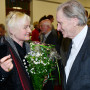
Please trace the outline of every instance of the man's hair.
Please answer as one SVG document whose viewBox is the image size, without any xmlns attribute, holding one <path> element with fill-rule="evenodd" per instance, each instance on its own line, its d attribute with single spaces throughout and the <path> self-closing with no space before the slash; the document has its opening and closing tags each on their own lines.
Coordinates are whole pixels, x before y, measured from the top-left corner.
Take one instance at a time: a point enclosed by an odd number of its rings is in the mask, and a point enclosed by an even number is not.
<svg viewBox="0 0 90 90">
<path fill-rule="evenodd" d="M 44 15 L 44 16 L 40 18 L 39 23 L 43 20 L 47 19 L 46 15 Z"/>
<path fill-rule="evenodd" d="M 49 20 L 53 18 L 53 15 L 49 15 L 48 14 L 47 19 L 49 19 Z"/>
<path fill-rule="evenodd" d="M 78 18 L 79 22 L 78 25 L 81 26 L 88 24 L 87 23 L 87 17 L 86 16 L 84 7 L 77 1 L 75 0 L 71 0 L 67 2 L 62 4 L 57 8 L 57 12 L 60 10 L 62 10 L 63 13 L 66 17 L 71 18 Z"/>
</svg>

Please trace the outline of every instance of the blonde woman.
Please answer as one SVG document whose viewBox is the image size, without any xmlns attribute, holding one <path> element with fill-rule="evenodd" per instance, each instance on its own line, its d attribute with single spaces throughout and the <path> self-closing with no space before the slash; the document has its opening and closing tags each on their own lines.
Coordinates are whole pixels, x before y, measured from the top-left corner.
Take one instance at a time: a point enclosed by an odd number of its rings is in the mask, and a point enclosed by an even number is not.
<svg viewBox="0 0 90 90">
<path fill-rule="evenodd" d="M 0 59 L 1 57 L 0 64 L 0 90 L 33 90 L 33 89 L 32 85 L 31 80 L 27 72 L 27 67 L 28 63 L 27 62 L 24 58 L 24 57 L 30 50 L 29 44 L 24 41 L 26 41 L 30 39 L 29 36 L 31 32 L 30 25 L 30 17 L 24 13 L 18 12 L 11 12 L 7 15 L 6 20 L 6 26 L 8 27 L 6 27 L 8 35 L 9 36 L 5 38 L 5 40 L 4 44 L 0 46 Z"/>
</svg>

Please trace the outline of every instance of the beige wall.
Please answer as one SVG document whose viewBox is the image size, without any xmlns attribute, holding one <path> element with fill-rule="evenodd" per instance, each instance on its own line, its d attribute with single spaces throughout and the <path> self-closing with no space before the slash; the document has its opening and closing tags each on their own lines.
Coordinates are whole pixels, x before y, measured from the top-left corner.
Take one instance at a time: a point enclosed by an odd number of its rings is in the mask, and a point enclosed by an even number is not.
<svg viewBox="0 0 90 90">
<path fill-rule="evenodd" d="M 57 26 L 56 15 L 56 10 L 59 4 L 60 3 L 62 3 L 68 0 L 46 0 L 49 1 L 57 2 L 57 3 L 43 2 L 44 0 L 41 1 L 37 0 L 31 0 L 31 4 L 30 7 L 31 13 L 30 11 L 31 15 L 30 14 L 32 22 L 33 24 L 34 21 L 38 21 L 42 16 L 52 14 L 53 15 L 55 20 L 54 21 L 53 23 L 56 29 Z M 5 7 L 6 9 L 5 4 L 5 0 L 0 0 L 0 23 L 6 24 L 5 23 L 6 13 L 5 9 L 6 11 Z M 81 4 L 85 7 L 90 7 L 90 0 L 77 0 L 81 2 L 79 3 L 83 3 Z M 90 12 L 90 8 L 86 8 L 84 9 L 88 10 L 89 14 Z"/>
<path fill-rule="evenodd" d="M 55 27 L 57 26 L 56 17 L 56 9 L 58 5 L 59 4 L 49 3 L 35 0 L 33 0 L 33 22 L 36 21 L 38 21 L 42 16 L 52 14 L 53 15 L 55 20 L 54 21 L 53 23 Z"/>
<path fill-rule="evenodd" d="M 56 29 L 57 26 L 56 15 L 56 10 L 60 3 L 62 3 L 68 0 L 46 0 L 49 1 L 58 2 L 56 3 L 44 2 L 44 0 L 41 1 L 37 0 L 32 0 L 33 4 L 32 2 L 33 6 L 32 4 L 31 14 L 32 22 L 37 21 L 43 16 L 46 15 L 52 14 L 53 15 L 55 20 L 54 21 L 53 23 Z M 90 0 L 77 0 L 81 3 L 83 3 L 81 4 L 85 7 L 90 7 Z M 84 9 L 88 10 L 89 14 L 90 13 L 90 9 L 86 8 Z"/>
<path fill-rule="evenodd" d="M 89 13 L 90 15 L 90 0 L 78 0 L 85 8 Z"/>
<path fill-rule="evenodd" d="M 0 0 L 0 23 L 6 24 L 5 23 L 6 12 L 5 9 L 6 11 L 5 7 L 6 9 L 5 4 L 5 0 Z"/>
</svg>

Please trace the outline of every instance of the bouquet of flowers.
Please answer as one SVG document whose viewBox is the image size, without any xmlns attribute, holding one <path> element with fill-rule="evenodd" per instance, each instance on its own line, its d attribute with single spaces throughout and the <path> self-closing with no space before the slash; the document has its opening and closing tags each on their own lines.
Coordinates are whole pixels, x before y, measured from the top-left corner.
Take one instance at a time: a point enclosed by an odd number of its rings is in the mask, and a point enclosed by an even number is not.
<svg viewBox="0 0 90 90">
<path fill-rule="evenodd" d="M 32 42 L 30 44 L 30 53 L 29 51 L 28 55 L 25 56 L 25 58 L 28 62 L 29 63 L 28 70 L 29 73 L 32 79 L 32 82 L 35 90 L 42 90 L 43 86 L 43 82 L 44 84 L 47 80 L 45 82 L 45 76 L 48 76 L 48 79 L 52 79 L 53 75 L 52 77 L 51 72 L 55 69 L 57 64 L 56 65 L 57 61 L 56 63 L 55 58 L 58 59 L 59 58 L 60 60 L 60 57 L 57 53 L 54 47 L 54 45 L 48 45 Z"/>
</svg>

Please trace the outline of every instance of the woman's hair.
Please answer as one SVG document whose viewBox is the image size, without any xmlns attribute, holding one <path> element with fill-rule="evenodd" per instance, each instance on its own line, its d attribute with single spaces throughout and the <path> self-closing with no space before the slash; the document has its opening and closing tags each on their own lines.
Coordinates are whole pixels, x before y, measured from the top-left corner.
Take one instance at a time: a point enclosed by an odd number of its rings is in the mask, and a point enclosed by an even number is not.
<svg viewBox="0 0 90 90">
<path fill-rule="evenodd" d="M 6 18 L 6 26 L 8 34 L 10 35 L 10 29 L 13 30 L 20 27 L 19 23 L 20 25 L 20 22 L 18 21 L 22 20 L 23 25 L 26 21 L 26 20 L 31 21 L 30 17 L 26 14 L 21 12 L 16 11 L 13 11 L 9 12 L 9 13 Z"/>
<path fill-rule="evenodd" d="M 78 18 L 79 22 L 78 25 L 81 26 L 88 24 L 87 23 L 87 19 L 84 7 L 78 2 L 75 0 L 71 0 L 67 2 L 62 4 L 57 8 L 57 12 L 60 10 L 62 10 L 64 15 L 69 18 Z"/>
</svg>

